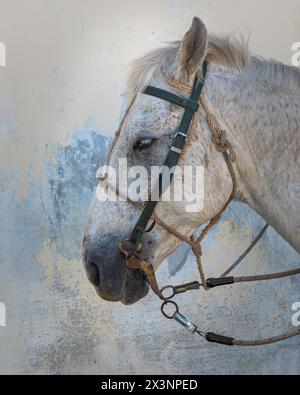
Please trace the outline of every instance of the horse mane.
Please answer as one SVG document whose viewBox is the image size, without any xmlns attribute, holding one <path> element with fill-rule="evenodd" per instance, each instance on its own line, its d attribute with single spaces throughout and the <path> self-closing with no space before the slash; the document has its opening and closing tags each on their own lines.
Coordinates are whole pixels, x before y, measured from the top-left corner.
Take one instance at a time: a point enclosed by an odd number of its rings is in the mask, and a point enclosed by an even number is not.
<svg viewBox="0 0 300 395">
<path fill-rule="evenodd" d="M 248 44 L 248 40 L 243 39 L 239 40 L 231 36 L 219 36 L 210 34 L 208 40 L 208 46 L 206 59 L 209 63 L 211 70 L 220 71 L 236 74 L 240 74 L 244 72 L 255 74 L 258 78 L 269 82 L 272 81 L 278 86 L 287 86 L 293 89 L 300 88 L 300 72 L 298 68 L 287 66 L 279 62 L 272 60 L 268 61 L 260 57 L 252 55 Z M 152 50 L 141 57 L 132 62 L 127 85 L 127 91 L 130 98 L 143 90 L 150 81 L 170 77 L 171 66 L 174 62 L 180 46 L 181 41 L 175 41 L 169 43 L 163 47 Z"/>
</svg>

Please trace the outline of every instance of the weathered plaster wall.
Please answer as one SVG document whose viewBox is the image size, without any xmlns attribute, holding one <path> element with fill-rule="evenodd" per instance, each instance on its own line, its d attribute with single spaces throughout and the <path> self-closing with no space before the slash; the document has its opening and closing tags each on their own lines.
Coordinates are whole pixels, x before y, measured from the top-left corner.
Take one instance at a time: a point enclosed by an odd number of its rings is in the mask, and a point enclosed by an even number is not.
<svg viewBox="0 0 300 395">
<path fill-rule="evenodd" d="M 80 246 L 83 219 L 96 184 L 95 171 L 104 158 L 110 139 L 119 119 L 127 62 L 144 51 L 183 34 L 195 14 L 204 18 L 211 30 L 218 32 L 251 32 L 251 45 L 255 52 L 291 63 L 291 44 L 300 40 L 300 4 L 298 0 L 201 0 L 104 1 L 100 0 L 0 0 L 0 41 L 6 45 L 7 67 L 0 67 L 0 209 L 0 301 L 7 305 L 7 327 L 0 327 L 0 373 L 199 373 L 300 373 L 299 338 L 275 346 L 259 349 L 230 349 L 207 344 L 183 331 L 174 322 L 166 322 L 160 314 L 158 300 L 151 295 L 135 306 L 112 305 L 99 300 L 86 279 L 80 261 Z M 273 284 L 245 285 L 215 291 L 207 295 L 186 295 L 182 296 L 182 310 L 204 328 L 248 338 L 278 333 L 290 326 L 292 314 L 291 305 L 299 299 L 299 279 L 287 279 Z M 210 275 L 217 275 L 245 248 L 263 221 L 248 209 L 234 204 L 226 214 L 221 226 L 212 233 L 204 244 L 204 259 L 206 270 Z M 299 264 L 300 258 L 272 229 L 238 272 L 245 273 L 276 271 Z M 196 276 L 192 255 L 183 249 L 177 253 L 178 265 L 167 261 L 160 272 L 160 283 L 189 281 Z"/>
</svg>

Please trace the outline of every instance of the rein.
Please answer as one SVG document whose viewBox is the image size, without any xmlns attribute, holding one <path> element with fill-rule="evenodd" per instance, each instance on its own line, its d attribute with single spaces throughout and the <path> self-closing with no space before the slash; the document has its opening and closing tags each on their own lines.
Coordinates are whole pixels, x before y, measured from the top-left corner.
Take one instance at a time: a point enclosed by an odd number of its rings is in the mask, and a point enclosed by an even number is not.
<svg viewBox="0 0 300 395">
<path fill-rule="evenodd" d="M 162 313 L 166 318 L 175 320 L 193 334 L 197 333 L 209 342 L 232 346 L 256 346 L 274 343 L 296 336 L 300 334 L 300 328 L 278 336 L 257 340 L 237 340 L 233 338 L 209 332 L 202 331 L 179 312 L 179 307 L 172 299 L 178 294 L 194 290 L 199 290 L 202 286 L 206 291 L 216 287 L 238 283 L 271 280 L 300 274 L 300 268 L 285 272 L 251 276 L 237 277 L 227 277 L 234 270 L 251 251 L 267 230 L 268 225 L 266 224 L 254 241 L 239 258 L 221 277 L 206 279 L 201 260 L 202 255 L 201 242 L 212 228 L 219 222 L 223 214 L 235 196 L 237 185 L 237 180 L 233 165 L 236 159 L 235 153 L 231 144 L 226 138 L 226 133 L 220 126 L 218 121 L 207 105 L 203 92 L 204 85 L 207 72 L 207 63 L 204 62 L 202 71 L 203 79 L 199 79 L 196 75 L 193 88 L 176 80 L 167 80 L 169 85 L 190 94 L 190 98 L 179 96 L 167 91 L 151 86 L 146 87 L 144 94 L 162 99 L 184 108 L 185 111 L 178 129 L 173 140 L 172 145 L 165 161 L 164 165 L 170 169 L 177 165 L 181 157 L 186 151 L 190 144 L 190 136 L 196 132 L 200 114 L 200 102 L 206 114 L 207 123 L 211 131 L 213 142 L 216 148 L 223 156 L 228 168 L 232 181 L 232 192 L 224 207 L 214 216 L 203 230 L 198 238 L 193 236 L 189 237 L 180 233 L 160 219 L 154 212 L 159 201 L 149 201 L 143 206 L 128 199 L 129 202 L 142 209 L 142 213 L 128 240 L 120 241 L 119 248 L 126 259 L 126 264 L 129 269 L 141 270 L 145 275 L 152 290 L 163 302 L 161 308 Z M 145 260 L 138 257 L 143 248 L 142 239 L 144 234 L 152 230 L 155 224 L 160 226 L 175 237 L 189 245 L 194 253 L 201 282 L 196 281 L 178 286 L 169 285 L 159 289 L 153 265 Z M 133 103 L 131 103 L 116 134 L 115 141 L 119 136 L 126 117 Z M 159 198 L 163 193 L 161 176 L 158 181 Z M 168 307 L 172 306 L 174 311 L 171 315 L 166 312 Z M 153 224 L 147 229 L 148 224 L 151 219 Z M 170 185 L 174 174 L 170 173 Z M 119 195 L 119 191 L 114 191 Z"/>
</svg>

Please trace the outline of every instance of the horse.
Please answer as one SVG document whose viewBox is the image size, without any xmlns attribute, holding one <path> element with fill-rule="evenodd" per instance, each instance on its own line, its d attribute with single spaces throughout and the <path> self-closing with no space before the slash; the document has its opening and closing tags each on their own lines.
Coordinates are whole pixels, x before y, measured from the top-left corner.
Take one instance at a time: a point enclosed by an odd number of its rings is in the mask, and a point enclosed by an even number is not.
<svg viewBox="0 0 300 395">
<path fill-rule="evenodd" d="M 236 156 L 234 164 L 236 183 L 233 200 L 247 204 L 300 253 L 300 72 L 298 68 L 267 60 L 252 54 L 245 40 L 208 34 L 205 24 L 195 16 L 190 28 L 182 40 L 176 41 L 154 50 L 133 62 L 127 85 L 127 110 L 109 154 L 109 165 L 117 168 L 119 159 L 126 158 L 129 167 L 142 166 L 148 170 L 163 161 L 169 151 L 175 131 L 183 114 L 183 109 L 169 102 L 144 94 L 145 87 L 150 85 L 187 98 L 187 93 L 183 87 L 192 85 L 196 76 L 201 80 L 204 61 L 208 65 L 203 94 L 207 104 L 215 116 L 231 144 Z M 148 294 L 149 286 L 142 271 L 128 268 L 125 258 L 119 249 L 119 242 L 128 238 L 140 215 L 140 208 L 127 199 L 119 199 L 103 201 L 95 196 L 90 206 L 85 224 L 82 246 L 83 264 L 88 278 L 101 298 L 107 301 L 118 302 L 128 305 L 138 302 Z M 190 166 L 202 166 L 204 170 L 204 205 L 192 213 L 184 209 L 189 202 L 187 196 L 180 201 L 159 201 L 155 211 L 157 217 L 164 218 L 171 227 L 189 238 L 201 227 L 220 212 L 230 197 L 233 187 L 233 181 L 224 158 L 213 142 L 203 106 L 200 105 L 188 146 L 180 158 L 179 167 Z M 155 272 L 165 258 L 177 249 L 182 241 L 162 227 L 157 226 L 149 233 L 143 235 L 143 254 L 152 264 Z M 111 189 L 109 183 L 101 178 L 100 183 L 107 194 Z M 124 191 L 125 185 L 119 185 L 119 194 Z M 170 81 L 177 81 L 178 85 L 170 85 Z M 148 175 L 143 175 L 146 184 Z"/>
</svg>

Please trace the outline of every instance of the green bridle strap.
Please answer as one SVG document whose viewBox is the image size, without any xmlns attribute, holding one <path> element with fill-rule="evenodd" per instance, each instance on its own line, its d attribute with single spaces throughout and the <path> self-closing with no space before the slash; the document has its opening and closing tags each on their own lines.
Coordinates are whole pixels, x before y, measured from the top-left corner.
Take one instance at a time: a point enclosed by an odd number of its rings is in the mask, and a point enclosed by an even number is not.
<svg viewBox="0 0 300 395">
<path fill-rule="evenodd" d="M 189 131 L 194 115 L 198 110 L 200 97 L 203 91 L 207 70 L 207 62 L 204 62 L 202 72 L 203 78 L 201 81 L 196 75 L 190 98 L 185 98 L 164 90 L 152 86 L 148 86 L 143 93 L 170 102 L 186 109 L 185 111 L 178 129 L 173 140 L 172 145 L 163 166 L 170 170 L 177 165 L 181 154 L 186 144 L 189 133 Z M 133 247 L 132 253 L 136 252 L 135 249 L 139 246 L 147 227 L 149 221 L 158 203 L 158 200 L 154 201 L 149 200 L 146 205 L 136 225 L 133 230 L 129 240 Z M 161 197 L 164 191 L 162 189 L 162 177 L 161 173 L 158 182 L 159 199 Z M 173 173 L 170 172 L 170 185 L 173 178 Z"/>
</svg>

